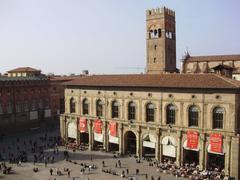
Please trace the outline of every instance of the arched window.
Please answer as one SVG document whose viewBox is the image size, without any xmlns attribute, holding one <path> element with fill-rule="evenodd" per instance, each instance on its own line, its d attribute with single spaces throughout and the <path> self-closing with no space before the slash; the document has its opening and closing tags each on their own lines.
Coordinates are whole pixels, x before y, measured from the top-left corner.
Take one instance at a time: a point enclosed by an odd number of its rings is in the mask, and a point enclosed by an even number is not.
<svg viewBox="0 0 240 180">
<path fill-rule="evenodd" d="M 189 106 L 188 112 L 188 116 L 189 126 L 198 126 L 198 113 L 199 115 L 198 111 L 199 112 L 197 107 L 195 106 L 191 106 L 190 108 Z"/>
<path fill-rule="evenodd" d="M 223 119 L 224 109 L 219 107 L 215 107 L 217 108 L 214 108 L 213 113 L 213 129 L 222 129 L 223 127 Z"/>
<path fill-rule="evenodd" d="M 82 109 L 83 115 L 89 114 L 89 103 L 87 99 L 84 99 L 82 105 Z"/>
<path fill-rule="evenodd" d="M 76 112 L 76 108 L 75 110 L 76 106 L 75 108 L 76 104 L 74 98 L 71 98 L 70 101 L 70 113 L 75 113 Z M 46 105 L 45 104 L 45 106 L 46 106 Z"/>
<path fill-rule="evenodd" d="M 149 39 L 153 38 L 154 37 L 153 32 L 151 29 L 149 32 Z"/>
<path fill-rule="evenodd" d="M 176 108 L 173 104 L 169 104 L 167 107 L 166 112 L 166 124 L 175 124 L 175 120 Z"/>
<path fill-rule="evenodd" d="M 155 28 L 154 33 L 154 38 L 157 38 L 158 36 L 158 32 Z"/>
<path fill-rule="evenodd" d="M 117 101 L 113 101 L 112 104 L 112 118 L 118 118 L 119 116 L 119 105 Z"/>
<path fill-rule="evenodd" d="M 100 99 L 96 101 L 96 116 L 103 116 L 103 104 L 101 100 Z"/>
<path fill-rule="evenodd" d="M 161 29 L 158 29 L 158 36 L 160 39 L 161 35 Z"/>
<path fill-rule="evenodd" d="M 135 120 L 136 118 L 136 106 L 134 102 L 129 102 L 128 107 L 128 120 Z"/>
<path fill-rule="evenodd" d="M 154 122 L 154 105 L 152 103 L 148 103 L 146 106 L 146 122 Z"/>
</svg>

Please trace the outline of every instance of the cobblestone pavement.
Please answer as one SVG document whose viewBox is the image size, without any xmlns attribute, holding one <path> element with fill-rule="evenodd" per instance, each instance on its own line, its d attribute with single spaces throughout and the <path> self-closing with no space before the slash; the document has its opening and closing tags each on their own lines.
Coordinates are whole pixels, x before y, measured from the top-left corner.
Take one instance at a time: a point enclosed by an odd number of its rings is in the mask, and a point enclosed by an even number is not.
<svg viewBox="0 0 240 180">
<path fill-rule="evenodd" d="M 169 180 L 176 179 L 174 176 L 157 172 L 155 167 L 150 167 L 148 162 L 142 160 L 141 163 L 136 163 L 135 157 L 128 157 L 114 158 L 112 153 L 101 152 L 97 151 L 79 151 L 73 152 L 72 150 L 68 150 L 69 152 L 69 159 L 71 162 L 64 160 L 63 152 L 65 149 L 65 147 L 59 147 L 59 155 L 53 153 L 53 148 L 47 148 L 44 150 L 44 154 L 46 157 L 54 155 L 56 161 L 52 164 L 48 163 L 46 168 L 44 163 L 39 163 L 33 164 L 33 153 L 28 153 L 28 163 L 22 163 L 21 166 L 15 164 L 11 164 L 7 163 L 7 166 L 11 166 L 13 169 L 13 173 L 8 175 L 4 175 L 0 171 L 0 179 L 15 180 L 63 180 L 67 179 L 84 180 L 117 180 L 124 179 L 119 176 L 113 175 L 106 173 L 102 172 L 102 161 L 104 161 L 105 165 L 104 169 L 108 169 L 115 170 L 117 174 L 121 174 L 124 169 L 126 175 L 126 169 L 129 169 L 129 177 L 134 177 L 138 180 L 146 180 L 146 173 L 149 180 L 151 180 L 151 175 L 156 180 L 161 176 L 161 180 Z M 33 135 L 29 135 L 20 138 L 20 142 L 17 142 L 15 137 L 8 138 L 4 138 L 2 142 L 0 142 L 0 152 L 4 155 L 2 151 L 6 147 L 10 146 L 10 150 L 6 150 L 5 154 L 10 152 L 17 153 L 17 146 L 21 150 L 30 151 L 29 147 L 21 142 L 28 141 L 31 139 L 39 140 L 39 136 L 44 136 L 45 132 L 41 134 Z M 88 167 L 84 174 L 79 173 L 82 167 L 80 163 L 84 163 L 90 165 L 94 164 L 98 168 L 89 172 Z M 68 177 L 67 172 L 63 171 L 64 167 L 70 169 L 70 177 Z M 57 130 L 56 132 L 48 132 L 48 136 L 53 136 L 58 134 Z M 119 159 L 121 162 L 121 168 L 116 168 L 115 166 Z M 61 171 L 62 175 L 60 176 L 56 174 L 57 169 Z M 37 167 L 39 171 L 35 173 L 33 171 L 33 167 Z M 53 175 L 51 176 L 49 171 L 51 167 L 53 170 Z M 139 175 L 136 175 L 136 169 L 139 169 Z"/>
</svg>

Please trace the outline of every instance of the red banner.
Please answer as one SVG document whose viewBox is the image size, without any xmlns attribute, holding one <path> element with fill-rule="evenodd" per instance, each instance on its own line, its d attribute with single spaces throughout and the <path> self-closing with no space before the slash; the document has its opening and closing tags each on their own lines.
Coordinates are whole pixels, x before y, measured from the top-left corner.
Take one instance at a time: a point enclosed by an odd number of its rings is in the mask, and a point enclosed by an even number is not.
<svg viewBox="0 0 240 180">
<path fill-rule="evenodd" d="M 79 129 L 80 133 L 85 133 L 87 130 L 87 120 L 85 119 L 80 118 L 79 123 Z"/>
<path fill-rule="evenodd" d="M 98 119 L 96 121 L 95 119 L 94 125 L 94 129 L 95 133 L 101 134 L 102 132 L 102 121 Z"/>
<path fill-rule="evenodd" d="M 190 129 L 187 133 L 187 147 L 191 149 L 198 149 L 198 132 L 194 131 L 190 131 Z"/>
<path fill-rule="evenodd" d="M 217 133 L 212 133 L 214 134 L 210 134 L 210 146 L 211 144 L 210 149 L 211 152 L 222 153 L 222 135 Z"/>
<path fill-rule="evenodd" d="M 110 122 L 109 125 L 110 135 L 116 137 L 117 137 L 117 123 L 115 122 Z"/>
</svg>

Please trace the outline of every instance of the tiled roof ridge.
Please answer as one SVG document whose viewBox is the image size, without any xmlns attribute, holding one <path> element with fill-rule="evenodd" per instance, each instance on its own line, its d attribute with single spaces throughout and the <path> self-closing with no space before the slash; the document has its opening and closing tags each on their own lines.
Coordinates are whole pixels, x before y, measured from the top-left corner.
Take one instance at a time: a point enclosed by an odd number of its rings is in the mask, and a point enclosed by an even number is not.
<svg viewBox="0 0 240 180">
<path fill-rule="evenodd" d="M 237 81 L 226 77 L 225 77 L 215 74 L 213 74 L 213 75 L 218 77 L 229 83 L 238 88 L 240 87 L 239 85 L 232 81 Z"/>
<path fill-rule="evenodd" d="M 26 66 L 28 67 L 20 67 L 7 71 L 8 72 L 21 71 L 42 71 L 35 68 L 30 67 Z"/>
<path fill-rule="evenodd" d="M 190 56 L 183 59 L 185 61 L 204 61 L 202 60 L 207 61 L 231 61 L 240 60 L 240 54 L 233 54 L 231 55 L 207 55 L 191 56 L 190 54 Z"/>
<path fill-rule="evenodd" d="M 191 56 L 190 54 L 190 58 L 201 57 L 225 57 L 238 56 L 240 57 L 240 54 L 232 54 L 228 55 L 224 54 L 220 54 L 218 55 L 203 55 Z"/>
<path fill-rule="evenodd" d="M 105 86 L 128 87 L 134 87 L 132 86 L 141 87 L 146 87 L 177 88 L 205 88 L 209 89 L 213 88 L 224 89 L 239 89 L 240 85 L 240 82 L 233 80 L 221 77 L 221 76 L 209 73 L 210 74 L 133 74 L 109 75 L 111 74 L 103 75 L 96 75 L 88 76 L 77 78 L 66 83 L 66 85 L 70 85 L 93 86 L 101 86 L 105 87 Z"/>
</svg>

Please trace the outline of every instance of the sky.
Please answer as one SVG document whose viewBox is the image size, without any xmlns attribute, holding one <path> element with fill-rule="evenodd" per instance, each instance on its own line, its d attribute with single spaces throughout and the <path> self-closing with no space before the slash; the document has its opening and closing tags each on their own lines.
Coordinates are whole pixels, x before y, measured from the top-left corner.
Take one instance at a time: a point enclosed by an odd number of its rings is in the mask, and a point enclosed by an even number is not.
<svg viewBox="0 0 240 180">
<path fill-rule="evenodd" d="M 139 73 L 144 72 L 146 61 L 146 10 L 165 6 L 176 11 L 177 64 L 180 68 L 180 61 L 186 50 L 193 56 L 204 55 L 240 54 L 240 0 L 126 0 L 0 0 L 0 72 L 4 73 L 9 70 L 19 67 L 24 67 L 29 66 L 34 68 L 41 69 L 43 73 L 66 74 L 74 73 L 79 74 L 84 70 L 88 70 L 92 74 L 102 74 Z"/>
</svg>

